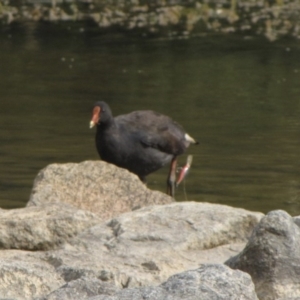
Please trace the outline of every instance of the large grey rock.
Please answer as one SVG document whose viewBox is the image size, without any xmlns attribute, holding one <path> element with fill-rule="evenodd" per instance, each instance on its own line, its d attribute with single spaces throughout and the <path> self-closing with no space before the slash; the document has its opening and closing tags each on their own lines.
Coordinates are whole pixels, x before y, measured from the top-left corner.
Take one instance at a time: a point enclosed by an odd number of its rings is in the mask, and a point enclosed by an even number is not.
<svg viewBox="0 0 300 300">
<path fill-rule="evenodd" d="M 158 285 L 165 281 L 172 275 L 192 269 L 196 269 L 203 263 L 221 263 L 239 252 L 244 246 L 253 228 L 260 221 L 262 214 L 215 204 L 188 202 L 151 206 L 123 214 L 109 221 L 89 227 L 94 221 L 98 223 L 98 218 L 91 213 L 86 213 L 92 217 L 86 219 L 83 213 L 83 225 L 76 226 L 76 219 L 80 223 L 82 212 L 73 208 L 64 210 L 67 205 L 56 204 L 20 209 L 31 213 L 14 224 L 20 240 L 13 243 L 38 245 L 43 243 L 48 247 L 47 241 L 49 236 L 53 244 L 60 247 L 52 250 L 29 252 L 18 250 L 0 250 L 0 296 L 5 298 L 28 300 L 44 298 L 48 300 L 63 299 L 85 299 L 92 296 L 107 295 L 115 294 L 119 289 Z M 13 211 L 9 218 L 14 219 L 19 212 Z M 86 226 L 85 231 L 78 233 Z M 71 230 L 74 225 L 75 233 Z M 74 219 L 69 216 L 73 213 Z M 28 234 L 26 228 L 30 229 Z M 45 236 L 43 241 L 43 231 Z"/>
<path fill-rule="evenodd" d="M 133 287 L 137 286 L 159 284 L 172 275 L 190 269 L 195 269 L 203 262 L 221 263 L 233 255 L 237 254 L 244 246 L 254 227 L 259 221 L 263 214 L 216 204 L 188 202 L 184 203 L 177 203 L 161 206 L 151 206 L 123 214 L 104 224 L 97 225 L 88 229 L 58 250 L 47 254 L 44 259 L 55 264 L 57 270 L 67 282 L 85 276 L 93 276 L 115 284 L 120 287 Z"/>
<path fill-rule="evenodd" d="M 14 250 L 2 250 L 0 253 L 0 299 L 19 300 L 29 300 L 46 295 L 62 286 L 65 282 L 58 274 L 53 266 L 40 258 L 38 253 L 32 253 Z"/>
<path fill-rule="evenodd" d="M 254 231 L 245 249 L 238 255 L 226 262 L 230 267 L 244 271 L 250 274 L 255 284 L 258 297 L 263 300 L 292 299 L 300 299 L 300 229 L 297 224 L 299 221 L 298 219 L 294 220 L 288 213 L 279 210 L 268 213 L 260 222 Z"/>
<path fill-rule="evenodd" d="M 71 204 L 81 209 L 92 211 L 106 220 L 127 211 L 148 205 L 159 204 L 164 204 L 174 202 L 172 198 L 160 192 L 150 190 L 139 180 L 137 176 L 128 171 L 102 161 L 86 161 L 81 163 L 53 164 L 40 171 L 35 180 L 32 192 L 27 206 L 39 205 L 52 202 L 63 202 Z"/>
<path fill-rule="evenodd" d="M 69 205 L 62 203 L 50 203 L 47 205 L 43 205 L 36 207 L 30 207 L 18 209 L 6 210 L 0 209 L 0 249 L 46 250 L 52 249 L 65 242 L 79 233 L 92 226 L 101 222 L 101 219 L 96 215 L 90 212 L 77 209 Z"/>
<path fill-rule="evenodd" d="M 214 265 L 203 265 L 198 269 L 185 272 L 172 276 L 164 283 L 157 287 L 148 287 L 140 288 L 124 289 L 111 296 L 103 295 L 90 298 L 88 300 L 142 300 L 144 299 L 153 300 L 223 300 L 237 299 L 242 300 L 254 300 L 258 299 L 255 293 L 254 285 L 249 275 L 243 272 L 230 270 L 229 268 L 224 265 Z"/>
</svg>

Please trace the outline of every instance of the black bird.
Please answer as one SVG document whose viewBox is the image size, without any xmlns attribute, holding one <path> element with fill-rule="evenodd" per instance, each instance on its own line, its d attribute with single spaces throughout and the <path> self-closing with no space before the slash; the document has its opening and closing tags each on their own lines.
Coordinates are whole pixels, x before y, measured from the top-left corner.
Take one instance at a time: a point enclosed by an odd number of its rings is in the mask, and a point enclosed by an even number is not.
<svg viewBox="0 0 300 300">
<path fill-rule="evenodd" d="M 182 170 L 176 183 L 176 174 L 177 156 L 183 154 L 191 143 L 196 144 L 197 142 L 190 136 L 186 133 L 180 125 L 167 116 L 161 114 L 151 110 L 135 111 L 125 115 L 121 115 L 114 118 L 108 104 L 102 101 L 95 103 L 90 124 L 90 128 L 97 126 L 96 141 L 96 146 L 101 159 L 105 161 L 126 169 L 138 175 L 141 180 L 145 182 L 145 177 L 149 174 L 157 170 L 171 162 L 170 171 L 167 182 L 167 193 L 174 197 L 175 188 L 185 176 L 191 163 L 191 156 L 189 156 L 187 164 Z"/>
</svg>

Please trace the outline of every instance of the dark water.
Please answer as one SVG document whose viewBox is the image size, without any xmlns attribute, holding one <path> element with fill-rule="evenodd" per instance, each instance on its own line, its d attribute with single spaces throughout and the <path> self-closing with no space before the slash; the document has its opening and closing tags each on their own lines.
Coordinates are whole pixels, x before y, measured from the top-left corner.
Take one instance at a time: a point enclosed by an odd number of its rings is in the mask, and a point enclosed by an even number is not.
<svg viewBox="0 0 300 300">
<path fill-rule="evenodd" d="M 98 159 L 94 144 L 94 131 L 88 128 L 93 102 L 103 99 L 109 102 L 115 115 L 139 109 L 153 109 L 169 115 L 183 125 L 189 133 L 199 141 L 201 145 L 190 148 L 190 153 L 194 155 L 193 167 L 185 183 L 178 189 L 177 200 L 192 200 L 219 203 L 265 212 L 275 209 L 284 209 L 293 215 L 300 214 L 300 50 L 298 42 L 284 41 L 273 44 L 263 40 L 250 39 L 210 37 L 185 40 L 140 40 L 85 31 L 79 28 L 60 28 L 56 25 L 41 24 L 36 27 L 28 25 L 0 29 L 0 169 L 0 207 L 7 208 L 24 206 L 28 200 L 34 179 L 38 171 L 51 163 L 77 162 Z M 150 188 L 165 191 L 167 168 L 150 176 L 147 183 Z"/>
</svg>

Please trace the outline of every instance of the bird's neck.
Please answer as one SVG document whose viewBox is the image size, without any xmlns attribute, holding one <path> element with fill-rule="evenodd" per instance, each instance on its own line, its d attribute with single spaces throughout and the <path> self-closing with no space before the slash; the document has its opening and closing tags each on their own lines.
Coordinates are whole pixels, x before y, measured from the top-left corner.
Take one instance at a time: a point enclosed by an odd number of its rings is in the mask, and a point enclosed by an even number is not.
<svg viewBox="0 0 300 300">
<path fill-rule="evenodd" d="M 97 128 L 99 131 L 103 131 L 108 129 L 111 128 L 115 127 L 116 125 L 114 118 L 110 118 L 110 119 L 105 120 L 105 122 L 100 122 L 100 123 Z"/>
</svg>

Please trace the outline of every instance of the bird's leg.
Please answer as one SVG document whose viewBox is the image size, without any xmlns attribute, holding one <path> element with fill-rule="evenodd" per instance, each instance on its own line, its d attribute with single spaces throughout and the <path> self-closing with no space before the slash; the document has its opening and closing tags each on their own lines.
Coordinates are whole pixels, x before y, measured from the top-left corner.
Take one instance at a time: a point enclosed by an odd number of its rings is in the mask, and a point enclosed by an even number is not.
<svg viewBox="0 0 300 300">
<path fill-rule="evenodd" d="M 178 157 L 174 156 L 171 162 L 169 175 L 167 181 L 167 194 L 173 197 L 174 197 L 175 193 L 176 178 L 176 174 L 177 158 Z"/>
<path fill-rule="evenodd" d="M 176 187 L 181 183 L 186 176 L 187 175 L 192 163 L 193 157 L 192 155 L 188 155 L 186 163 L 184 167 L 182 167 L 180 173 L 176 182 Z"/>
</svg>

